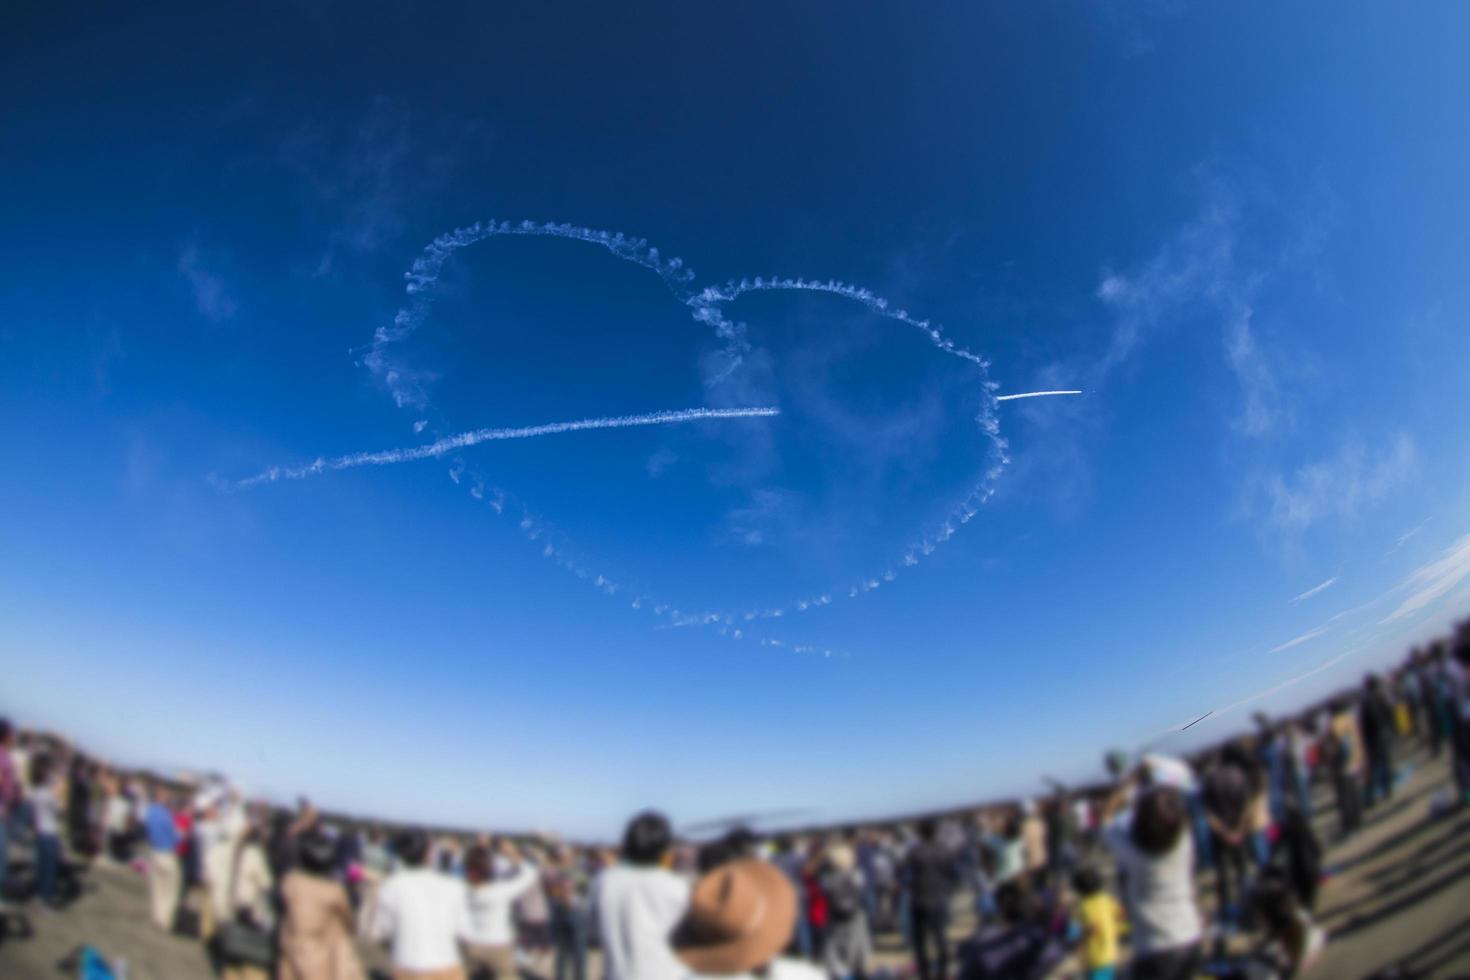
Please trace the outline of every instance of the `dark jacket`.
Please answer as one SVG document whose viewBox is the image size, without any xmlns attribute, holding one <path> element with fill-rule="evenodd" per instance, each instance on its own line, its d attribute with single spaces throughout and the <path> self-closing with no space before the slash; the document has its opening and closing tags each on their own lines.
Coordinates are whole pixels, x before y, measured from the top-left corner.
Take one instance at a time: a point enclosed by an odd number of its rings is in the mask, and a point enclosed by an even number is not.
<svg viewBox="0 0 1470 980">
<path fill-rule="evenodd" d="M 912 901 L 915 907 L 928 911 L 947 909 L 958 881 L 955 857 L 950 850 L 935 842 L 921 842 L 911 850 L 906 860 L 905 865 Z"/>
</svg>

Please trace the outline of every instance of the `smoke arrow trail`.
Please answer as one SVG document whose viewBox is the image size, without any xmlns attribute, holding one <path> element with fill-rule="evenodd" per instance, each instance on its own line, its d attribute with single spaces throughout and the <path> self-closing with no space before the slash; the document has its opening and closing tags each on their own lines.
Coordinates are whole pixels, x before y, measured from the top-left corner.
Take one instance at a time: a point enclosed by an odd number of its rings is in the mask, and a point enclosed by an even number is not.
<svg viewBox="0 0 1470 980">
<path fill-rule="evenodd" d="M 530 438 L 581 431 L 684 423 L 711 420 L 772 417 L 780 414 L 780 409 L 772 407 L 712 409 L 699 408 L 625 416 L 596 418 L 515 428 L 484 428 L 446 437 L 422 446 L 352 454 L 329 458 L 320 458 L 308 465 L 284 468 L 274 467 L 230 485 L 232 489 L 240 489 L 267 482 L 300 479 L 330 471 L 337 471 L 364 466 L 389 465 L 439 457 L 486 442 Z"/>
</svg>

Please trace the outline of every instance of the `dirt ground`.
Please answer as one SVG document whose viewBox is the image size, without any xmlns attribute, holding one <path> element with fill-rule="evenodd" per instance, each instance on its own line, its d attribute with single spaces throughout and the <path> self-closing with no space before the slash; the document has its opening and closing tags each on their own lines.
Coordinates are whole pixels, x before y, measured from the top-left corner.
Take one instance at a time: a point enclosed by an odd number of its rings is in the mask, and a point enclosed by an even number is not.
<svg viewBox="0 0 1470 980">
<path fill-rule="evenodd" d="M 1432 813 L 1433 798 L 1450 787 L 1447 760 L 1429 761 L 1421 752 L 1403 760 L 1415 767 L 1391 800 L 1370 813 L 1361 832 L 1347 843 L 1329 845 L 1325 864 L 1335 873 L 1323 886 L 1317 913 L 1332 937 L 1310 976 L 1325 978 L 1364 978 L 1398 965 L 1411 977 L 1470 977 L 1470 807 L 1436 817 Z M 100 864 L 86 872 L 82 896 L 63 912 L 26 908 L 7 915 L 0 945 L 0 980 L 37 980 L 78 975 L 63 963 L 81 944 L 91 945 L 110 959 L 126 958 L 128 980 L 189 980 L 213 976 L 200 943 L 162 934 L 148 923 L 146 883 L 139 873 L 122 866 Z M 911 964 L 898 935 L 887 934 L 877 937 L 879 962 L 906 974 Z M 957 901 L 954 936 L 957 941 L 973 926 L 968 895 Z M 1326 842 L 1335 837 L 1335 821 L 1321 789 L 1317 826 Z M 384 965 L 380 951 L 364 949 L 364 962 L 376 971 Z M 1201 879 L 1201 896 L 1210 894 L 1208 879 Z M 593 961 L 588 976 L 600 977 L 600 967 Z"/>
</svg>

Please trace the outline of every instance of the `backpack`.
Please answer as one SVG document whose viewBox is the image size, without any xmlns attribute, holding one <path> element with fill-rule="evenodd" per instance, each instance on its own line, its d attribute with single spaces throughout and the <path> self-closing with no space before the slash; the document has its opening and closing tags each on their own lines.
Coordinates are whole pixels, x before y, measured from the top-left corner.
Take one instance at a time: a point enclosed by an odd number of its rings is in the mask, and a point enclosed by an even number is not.
<svg viewBox="0 0 1470 980">
<path fill-rule="evenodd" d="M 852 873 L 840 873 L 830 878 L 825 889 L 830 917 L 835 921 L 848 921 L 855 917 L 863 908 L 861 889 Z"/>
</svg>

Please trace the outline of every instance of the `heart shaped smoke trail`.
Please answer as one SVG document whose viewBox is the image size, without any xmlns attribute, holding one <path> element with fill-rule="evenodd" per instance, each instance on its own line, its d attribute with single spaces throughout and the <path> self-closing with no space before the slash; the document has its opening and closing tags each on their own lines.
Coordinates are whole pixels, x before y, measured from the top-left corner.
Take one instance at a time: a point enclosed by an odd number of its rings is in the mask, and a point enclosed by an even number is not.
<svg viewBox="0 0 1470 980">
<path fill-rule="evenodd" d="M 722 367 L 705 379 L 712 388 L 731 376 L 751 351 L 746 325 L 726 314 L 726 305 L 749 293 L 764 291 L 803 291 L 829 294 L 862 305 L 872 313 L 916 329 L 939 351 L 966 361 L 976 370 L 983 403 L 975 421 L 990 444 L 989 459 L 971 488 L 936 526 L 917 537 L 889 567 L 829 590 L 785 603 L 739 611 L 685 613 L 668 602 L 635 593 L 631 606 L 651 609 L 668 625 L 715 625 L 723 635 L 753 640 L 741 623 L 779 618 L 832 604 L 837 598 L 854 598 L 895 580 L 901 568 L 914 566 L 955 534 L 994 493 L 997 479 L 1009 460 L 996 415 L 998 402 L 1030 394 L 998 396 L 988 376 L 989 360 L 954 343 L 936 323 L 912 315 L 868 289 L 837 281 L 782 277 L 756 277 L 703 288 L 693 287 L 694 273 L 678 257 L 665 257 L 644 239 L 563 223 L 510 222 L 489 220 L 450 231 L 433 239 L 405 274 L 407 302 L 387 325 L 378 327 L 360 362 L 385 386 L 398 406 L 421 411 L 429 406 L 422 375 L 396 360 L 391 352 L 424 324 L 431 310 L 434 287 L 447 261 L 460 249 L 493 237 L 551 237 L 602 247 L 615 257 L 654 272 L 696 321 L 711 328 L 724 345 Z M 305 466 L 271 469 L 237 484 L 242 486 L 361 466 L 434 458 L 494 439 L 527 438 L 583 430 L 776 415 L 776 408 L 753 407 L 730 409 L 700 409 L 592 419 L 516 429 L 487 429 L 447 436 L 423 446 L 321 459 Z M 571 556 L 570 546 L 545 542 L 542 553 L 606 594 L 617 595 L 623 587 Z M 457 482 L 468 478 L 471 494 L 501 512 L 512 498 L 505 490 L 487 490 L 485 480 L 467 472 L 462 459 L 456 458 L 449 474 Z M 555 537 L 554 530 L 523 507 L 519 527 L 531 541 Z M 757 640 L 764 645 L 792 647 L 800 652 L 820 652 L 816 648 L 768 638 Z M 413 427 L 416 433 L 427 424 L 420 419 Z"/>
</svg>

